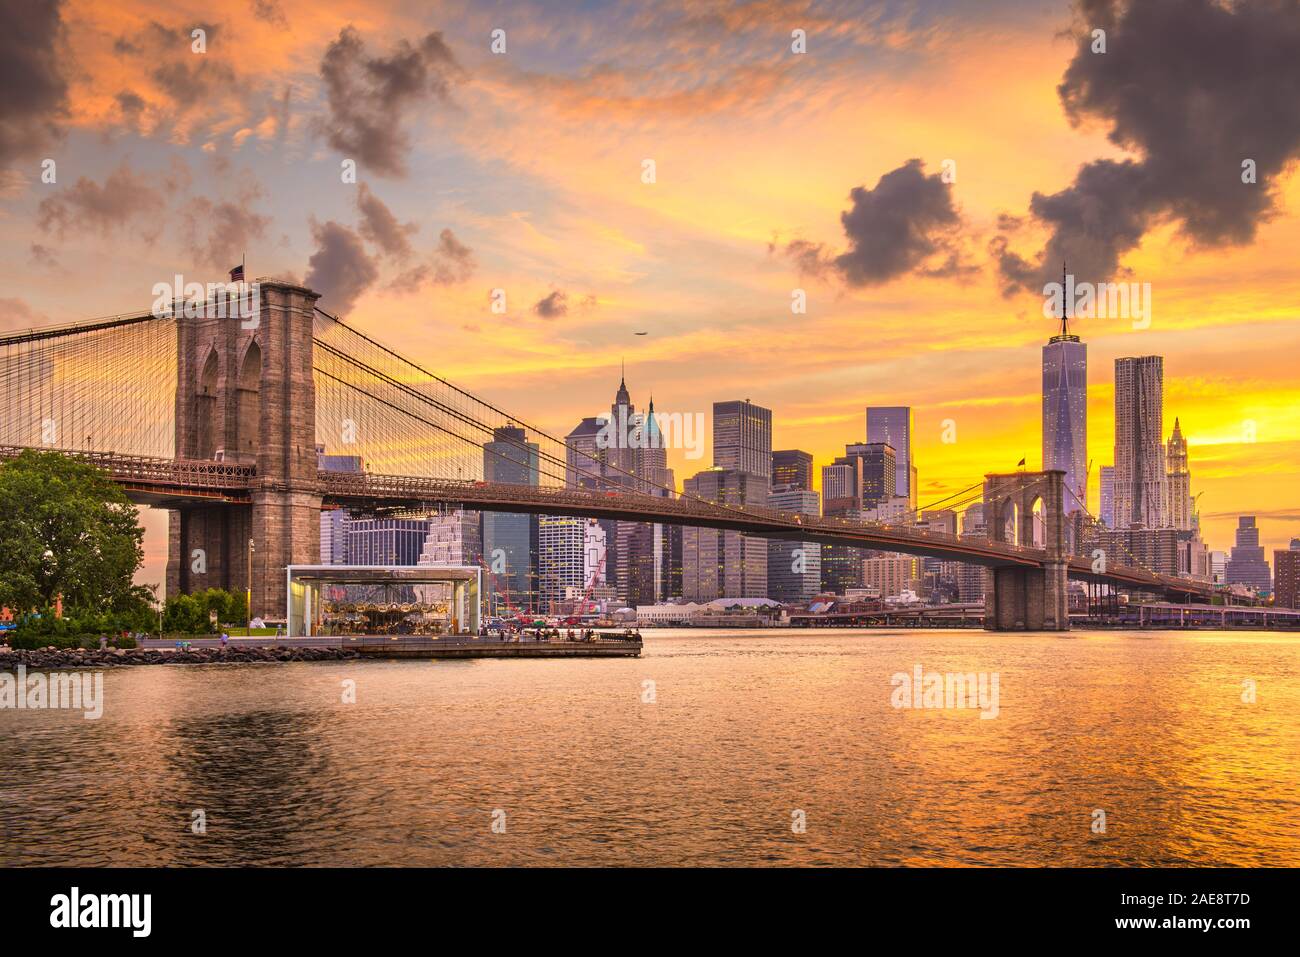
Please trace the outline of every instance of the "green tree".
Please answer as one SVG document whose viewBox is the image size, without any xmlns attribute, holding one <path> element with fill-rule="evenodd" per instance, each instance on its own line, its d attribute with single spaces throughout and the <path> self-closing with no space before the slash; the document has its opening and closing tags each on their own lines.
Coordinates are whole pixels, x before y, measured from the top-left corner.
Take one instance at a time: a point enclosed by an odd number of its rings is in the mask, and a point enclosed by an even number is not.
<svg viewBox="0 0 1300 957">
<path fill-rule="evenodd" d="M 87 463 L 57 453 L 28 450 L 0 466 L 0 604 L 19 610 L 49 608 L 60 595 L 66 607 L 132 613 L 142 605 L 142 590 L 133 584 L 133 577 L 143 561 L 143 534 L 135 509 L 122 490 L 103 471 Z"/>
</svg>

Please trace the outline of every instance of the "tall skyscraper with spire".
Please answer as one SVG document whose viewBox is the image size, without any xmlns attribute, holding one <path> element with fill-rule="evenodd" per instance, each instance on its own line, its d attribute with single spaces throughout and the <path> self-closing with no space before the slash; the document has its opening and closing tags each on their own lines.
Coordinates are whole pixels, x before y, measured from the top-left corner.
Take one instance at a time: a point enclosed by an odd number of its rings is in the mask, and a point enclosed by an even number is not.
<svg viewBox="0 0 1300 957">
<path fill-rule="evenodd" d="M 1172 435 L 1166 446 L 1166 520 L 1168 525 L 1179 530 L 1188 531 L 1193 528 L 1192 501 L 1190 491 L 1190 475 L 1187 443 L 1181 432 L 1179 419 L 1176 417 Z"/>
<path fill-rule="evenodd" d="M 624 368 L 609 414 L 585 418 L 566 437 L 567 454 L 566 485 L 602 491 L 626 490 L 669 498 L 675 494 L 675 475 L 668 466 L 666 443 L 654 411 L 653 397 L 646 413 L 637 413 L 628 390 Z M 601 519 L 597 521 L 605 536 L 601 564 L 605 583 L 614 586 L 618 601 L 631 605 L 652 604 L 667 599 L 680 585 L 681 531 L 671 526 Z"/>
<path fill-rule="evenodd" d="M 1087 348 L 1078 335 L 1070 333 L 1066 277 L 1063 273 L 1060 331 L 1042 348 L 1042 461 L 1044 470 L 1064 470 L 1067 493 L 1064 506 L 1067 515 L 1087 505 Z"/>
</svg>

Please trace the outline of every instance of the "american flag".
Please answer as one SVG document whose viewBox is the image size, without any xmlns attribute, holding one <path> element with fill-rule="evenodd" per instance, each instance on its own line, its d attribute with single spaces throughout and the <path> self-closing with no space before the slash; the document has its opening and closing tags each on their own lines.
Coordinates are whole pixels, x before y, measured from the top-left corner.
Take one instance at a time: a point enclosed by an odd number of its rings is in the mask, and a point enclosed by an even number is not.
<svg viewBox="0 0 1300 957">
<path fill-rule="evenodd" d="M 242 282 L 244 279 L 244 266 L 242 263 L 230 270 L 230 280 L 233 282 Z"/>
</svg>

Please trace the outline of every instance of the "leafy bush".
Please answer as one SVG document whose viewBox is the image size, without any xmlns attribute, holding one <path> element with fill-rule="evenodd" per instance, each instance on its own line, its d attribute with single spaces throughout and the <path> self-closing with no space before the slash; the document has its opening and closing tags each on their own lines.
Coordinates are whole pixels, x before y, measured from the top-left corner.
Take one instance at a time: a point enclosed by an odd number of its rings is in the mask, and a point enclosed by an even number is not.
<svg viewBox="0 0 1300 957">
<path fill-rule="evenodd" d="M 165 632 L 189 635 L 209 634 L 213 632 L 210 615 L 215 610 L 218 624 L 241 622 L 245 621 L 247 605 L 245 596 L 220 589 L 213 588 L 190 595 L 179 595 L 167 599 L 164 608 L 162 628 Z"/>
</svg>

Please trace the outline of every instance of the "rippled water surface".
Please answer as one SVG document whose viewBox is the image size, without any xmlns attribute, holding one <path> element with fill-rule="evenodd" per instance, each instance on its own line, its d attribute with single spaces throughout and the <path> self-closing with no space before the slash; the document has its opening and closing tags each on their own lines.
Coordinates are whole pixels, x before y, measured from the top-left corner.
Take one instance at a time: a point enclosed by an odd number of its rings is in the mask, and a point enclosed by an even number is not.
<svg viewBox="0 0 1300 957">
<path fill-rule="evenodd" d="M 1257 633 L 1075 633 L 1065 636 L 938 632 L 658 632 L 649 632 L 642 659 L 508 660 L 137 667 L 104 672 L 105 714 L 95 722 L 73 712 L 0 710 L 0 863 L 110 865 L 912 864 L 1135 865 L 1300 865 L 1300 636 Z M 927 671 L 999 673 L 999 716 L 981 721 L 977 711 L 894 709 L 890 678 L 919 664 Z M 356 680 L 356 703 L 342 703 L 344 679 Z M 206 815 L 207 833 L 191 833 L 192 811 Z M 1106 833 L 1091 830 L 1097 808 L 1106 812 Z M 1242 702 L 1245 680 L 1255 682 L 1257 701 Z M 806 815 L 806 833 L 791 830 L 795 810 Z"/>
</svg>

